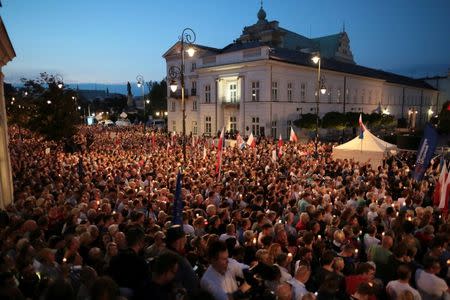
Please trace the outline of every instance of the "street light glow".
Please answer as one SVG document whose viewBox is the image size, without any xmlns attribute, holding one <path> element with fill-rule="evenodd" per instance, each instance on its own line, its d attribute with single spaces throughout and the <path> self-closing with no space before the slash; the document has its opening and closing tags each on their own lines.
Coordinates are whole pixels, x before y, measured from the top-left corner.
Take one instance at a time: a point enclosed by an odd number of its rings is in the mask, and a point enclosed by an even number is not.
<svg viewBox="0 0 450 300">
<path fill-rule="evenodd" d="M 160 112 L 156 112 L 156 114 L 155 112 L 156 116 L 160 117 L 158 116 L 160 116 Z"/>
<path fill-rule="evenodd" d="M 52 103 L 51 100 L 47 100 L 47 104 L 51 104 Z"/>
<path fill-rule="evenodd" d="M 177 90 L 177 82 L 174 80 L 172 80 L 170 84 L 170 88 L 173 93 Z"/>
<path fill-rule="evenodd" d="M 314 64 L 316 64 L 320 61 L 320 57 L 317 55 L 316 55 L 312 57 L 312 62 L 313 60 Z"/>
<path fill-rule="evenodd" d="M 150 102 L 149 98 L 148 100 L 147 98 L 146 103 L 149 104 Z"/>
<path fill-rule="evenodd" d="M 188 53 L 189 57 L 193 57 L 193 56 L 195 53 L 195 49 L 193 47 L 189 47 L 186 51 Z"/>
</svg>

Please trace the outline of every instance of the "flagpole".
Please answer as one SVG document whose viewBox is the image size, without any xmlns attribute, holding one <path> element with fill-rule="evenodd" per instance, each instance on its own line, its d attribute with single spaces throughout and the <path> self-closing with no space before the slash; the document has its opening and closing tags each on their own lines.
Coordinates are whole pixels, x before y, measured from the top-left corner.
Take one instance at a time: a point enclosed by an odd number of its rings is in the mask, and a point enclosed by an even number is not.
<svg viewBox="0 0 450 300">
<path fill-rule="evenodd" d="M 220 152 L 219 170 L 218 175 L 218 181 L 220 181 L 221 175 L 222 158 L 223 149 L 225 142 L 225 134 L 224 136 L 221 147 Z"/>
</svg>

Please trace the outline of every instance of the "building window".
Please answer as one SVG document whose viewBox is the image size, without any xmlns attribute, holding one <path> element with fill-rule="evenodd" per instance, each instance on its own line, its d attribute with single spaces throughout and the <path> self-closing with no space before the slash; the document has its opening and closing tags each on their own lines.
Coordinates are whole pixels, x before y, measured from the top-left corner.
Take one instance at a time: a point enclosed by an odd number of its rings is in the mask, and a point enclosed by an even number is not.
<svg viewBox="0 0 450 300">
<path fill-rule="evenodd" d="M 290 81 L 287 85 L 287 97 L 289 102 L 292 102 L 292 93 L 293 95 L 292 88 L 292 84 Z"/>
<path fill-rule="evenodd" d="M 229 88 L 230 94 L 230 102 L 235 103 L 236 103 L 237 99 L 237 84 L 235 83 L 231 84 L 230 84 Z"/>
<path fill-rule="evenodd" d="M 277 136 L 277 123 L 276 121 L 272 121 L 271 132 L 271 136 L 274 138 L 278 137 Z"/>
<path fill-rule="evenodd" d="M 372 104 L 372 99 L 373 101 L 372 96 L 372 90 L 369 90 L 368 95 L 368 103 L 371 104 Z"/>
<path fill-rule="evenodd" d="M 211 103 L 211 87 L 208 83 L 208 85 L 205 85 L 205 103 Z"/>
<path fill-rule="evenodd" d="M 175 112 L 176 108 L 176 102 L 175 101 L 171 101 L 170 111 L 171 110 L 173 112 Z"/>
<path fill-rule="evenodd" d="M 195 111 L 199 110 L 198 109 L 197 104 L 197 100 L 193 100 L 192 106 L 192 110 Z"/>
<path fill-rule="evenodd" d="M 259 101 L 260 97 L 260 86 L 259 81 L 256 81 L 251 83 L 252 88 L 251 93 L 252 91 L 252 101 Z"/>
<path fill-rule="evenodd" d="M 192 131 L 193 135 L 197 135 L 198 133 L 197 121 L 192 121 Z"/>
<path fill-rule="evenodd" d="M 212 127 L 211 118 L 210 116 L 206 116 L 205 119 L 205 134 L 210 136 L 212 131 Z"/>
<path fill-rule="evenodd" d="M 353 99 L 353 103 L 357 103 L 357 98 L 358 90 L 356 89 L 354 90 Z"/>
<path fill-rule="evenodd" d="M 174 119 L 172 122 L 172 132 L 176 132 L 176 122 Z"/>
<path fill-rule="evenodd" d="M 230 119 L 230 132 L 236 132 L 237 130 L 237 118 L 235 116 L 231 116 Z"/>
<path fill-rule="evenodd" d="M 360 98 L 361 102 L 360 103 L 364 104 L 365 98 L 365 91 L 366 90 L 362 89 L 361 94 L 361 100 Z"/>
<path fill-rule="evenodd" d="M 274 82 L 273 80 L 272 85 L 271 93 L 272 97 L 272 101 L 278 101 L 278 84 L 275 80 Z"/>
<path fill-rule="evenodd" d="M 194 72 L 196 69 L 196 63 L 194 62 L 192 62 L 191 67 L 191 72 Z"/>
<path fill-rule="evenodd" d="M 260 132 L 259 117 L 252 117 L 252 131 L 253 135 L 259 135 Z"/>
<path fill-rule="evenodd" d="M 338 88 L 337 93 L 337 102 L 340 103 L 341 101 L 341 88 Z"/>
<path fill-rule="evenodd" d="M 304 102 L 306 101 L 306 85 L 305 83 L 301 83 L 301 91 L 300 93 L 301 101 Z"/>
</svg>

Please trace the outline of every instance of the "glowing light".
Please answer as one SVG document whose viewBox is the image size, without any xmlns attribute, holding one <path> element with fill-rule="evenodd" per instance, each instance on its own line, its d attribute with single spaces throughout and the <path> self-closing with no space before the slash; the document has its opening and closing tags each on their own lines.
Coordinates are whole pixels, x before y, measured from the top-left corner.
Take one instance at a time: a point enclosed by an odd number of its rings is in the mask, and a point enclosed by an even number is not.
<svg viewBox="0 0 450 300">
<path fill-rule="evenodd" d="M 311 59 L 314 63 L 315 64 L 316 64 L 320 61 L 320 57 L 317 55 L 313 56 Z"/>
<path fill-rule="evenodd" d="M 193 57 L 193 56 L 195 53 L 195 49 L 192 47 L 189 48 L 185 51 L 188 53 L 189 57 Z"/>
</svg>

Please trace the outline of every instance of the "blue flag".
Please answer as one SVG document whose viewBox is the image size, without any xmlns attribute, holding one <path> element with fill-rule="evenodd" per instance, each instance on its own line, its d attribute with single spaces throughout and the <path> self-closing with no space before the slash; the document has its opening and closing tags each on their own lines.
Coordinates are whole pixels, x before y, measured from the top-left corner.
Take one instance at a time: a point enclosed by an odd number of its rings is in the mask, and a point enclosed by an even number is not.
<svg viewBox="0 0 450 300">
<path fill-rule="evenodd" d="M 420 181 L 422 178 L 427 168 L 436 149 L 437 144 L 438 140 L 438 134 L 435 128 L 431 124 L 427 123 L 424 130 L 424 134 L 417 152 L 417 157 L 413 177 L 416 181 Z"/>
<path fill-rule="evenodd" d="M 181 191 L 182 193 L 182 176 L 181 171 L 178 172 L 176 184 L 175 199 L 173 206 L 173 216 L 172 225 L 182 225 L 182 217 L 183 205 Z"/>
</svg>

